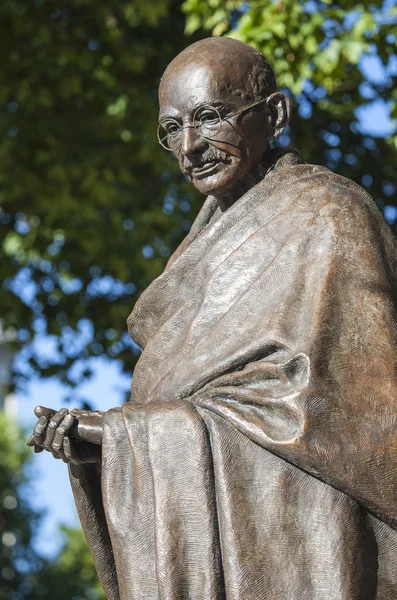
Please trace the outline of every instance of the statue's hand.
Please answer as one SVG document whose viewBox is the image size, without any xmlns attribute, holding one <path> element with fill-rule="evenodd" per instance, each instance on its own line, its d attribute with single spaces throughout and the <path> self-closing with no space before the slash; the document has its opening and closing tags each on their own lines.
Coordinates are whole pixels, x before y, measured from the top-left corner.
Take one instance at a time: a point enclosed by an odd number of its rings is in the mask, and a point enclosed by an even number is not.
<svg viewBox="0 0 397 600">
<path fill-rule="evenodd" d="M 44 449 L 52 453 L 55 458 L 60 459 L 67 463 L 80 464 L 98 462 L 101 458 L 101 447 L 92 443 L 79 439 L 75 439 L 76 435 L 76 429 L 75 416 L 65 408 L 60 409 L 59 411 L 39 406 L 34 411 L 38 421 L 29 440 L 26 445 L 34 446 L 35 452 L 40 452 Z"/>
</svg>

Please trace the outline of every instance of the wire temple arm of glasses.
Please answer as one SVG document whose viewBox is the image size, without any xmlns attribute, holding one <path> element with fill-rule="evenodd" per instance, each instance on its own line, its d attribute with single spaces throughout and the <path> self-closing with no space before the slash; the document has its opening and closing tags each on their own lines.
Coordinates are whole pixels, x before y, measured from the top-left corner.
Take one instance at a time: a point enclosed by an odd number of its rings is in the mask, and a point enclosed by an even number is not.
<svg viewBox="0 0 397 600">
<path fill-rule="evenodd" d="M 258 101 L 244 108 L 237 112 L 227 116 L 227 117 L 224 118 L 224 120 L 228 120 L 230 118 L 237 116 L 254 107 L 267 101 L 268 99 L 269 98 L 265 98 L 263 99 Z"/>
</svg>

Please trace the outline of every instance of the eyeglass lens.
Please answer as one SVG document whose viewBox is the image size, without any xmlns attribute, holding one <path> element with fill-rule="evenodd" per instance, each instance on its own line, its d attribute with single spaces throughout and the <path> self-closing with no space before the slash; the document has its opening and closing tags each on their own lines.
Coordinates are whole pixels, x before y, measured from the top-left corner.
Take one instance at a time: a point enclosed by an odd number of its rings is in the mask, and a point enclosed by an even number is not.
<svg viewBox="0 0 397 600">
<path fill-rule="evenodd" d="M 222 118 L 219 112 L 216 108 L 209 106 L 203 106 L 194 112 L 192 126 L 198 135 L 205 138 L 212 139 L 218 134 L 222 125 Z M 176 120 L 169 119 L 158 126 L 158 139 L 161 145 L 167 149 L 172 151 L 177 149 L 181 145 L 182 132 L 187 126 L 182 126 Z"/>
</svg>

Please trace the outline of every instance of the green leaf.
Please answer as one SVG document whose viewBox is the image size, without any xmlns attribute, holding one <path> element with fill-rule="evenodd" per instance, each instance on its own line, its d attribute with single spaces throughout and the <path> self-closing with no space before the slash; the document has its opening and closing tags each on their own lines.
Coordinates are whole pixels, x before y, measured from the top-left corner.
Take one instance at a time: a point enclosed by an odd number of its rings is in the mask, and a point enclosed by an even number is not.
<svg viewBox="0 0 397 600">
<path fill-rule="evenodd" d="M 12 257 L 17 255 L 22 249 L 22 243 L 21 236 L 15 233 L 11 232 L 6 235 L 6 236 L 3 242 L 3 248 L 5 255 Z"/>
<path fill-rule="evenodd" d="M 200 28 L 201 24 L 201 19 L 198 15 L 194 14 L 190 14 L 192 15 L 188 15 L 187 20 L 186 18 L 185 33 L 186 35 L 190 35 L 192 34 Z"/>
<path fill-rule="evenodd" d="M 338 64 L 340 59 L 341 49 L 341 42 L 337 39 L 333 39 L 324 50 L 317 55 L 314 60 L 314 64 L 325 74 L 329 74 L 333 72 Z"/>
<path fill-rule="evenodd" d="M 359 60 L 360 60 L 361 56 L 366 49 L 367 45 L 362 42 L 346 40 L 342 45 L 342 50 L 343 54 L 348 62 L 352 64 L 358 64 Z"/>
</svg>

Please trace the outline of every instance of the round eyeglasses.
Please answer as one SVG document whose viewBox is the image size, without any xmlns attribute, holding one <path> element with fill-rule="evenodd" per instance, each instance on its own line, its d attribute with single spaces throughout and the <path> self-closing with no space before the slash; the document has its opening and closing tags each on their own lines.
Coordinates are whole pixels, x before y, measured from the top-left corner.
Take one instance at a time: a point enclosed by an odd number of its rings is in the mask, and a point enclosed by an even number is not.
<svg viewBox="0 0 397 600">
<path fill-rule="evenodd" d="M 198 135 L 206 139 L 213 139 L 217 136 L 225 122 L 227 122 L 232 118 L 238 116 L 244 112 L 266 101 L 266 98 L 248 106 L 237 112 L 222 118 L 220 112 L 214 107 L 210 105 L 204 105 L 198 108 L 193 114 L 192 125 L 186 125 L 182 126 L 179 122 L 171 118 L 166 118 L 159 124 L 157 132 L 158 140 L 162 147 L 169 151 L 176 152 L 181 145 L 182 137 L 182 130 L 189 128 L 193 128 Z"/>
</svg>

